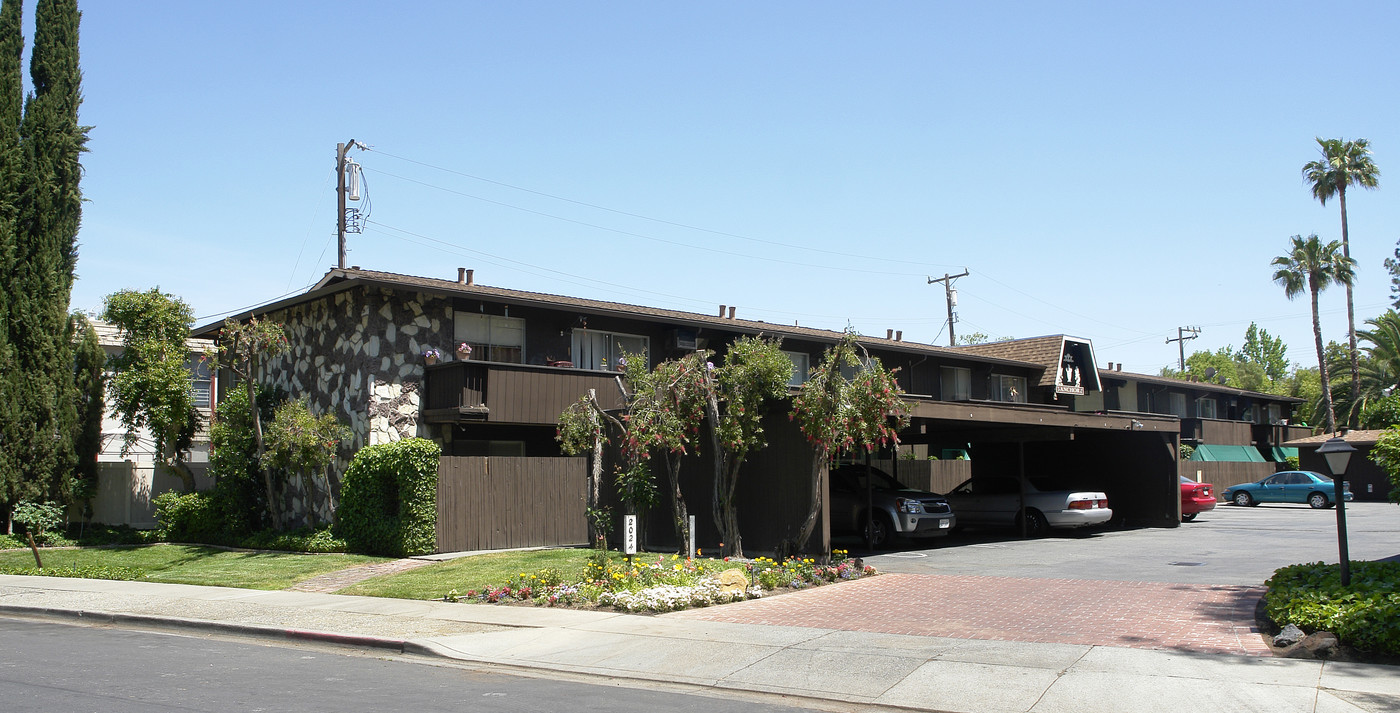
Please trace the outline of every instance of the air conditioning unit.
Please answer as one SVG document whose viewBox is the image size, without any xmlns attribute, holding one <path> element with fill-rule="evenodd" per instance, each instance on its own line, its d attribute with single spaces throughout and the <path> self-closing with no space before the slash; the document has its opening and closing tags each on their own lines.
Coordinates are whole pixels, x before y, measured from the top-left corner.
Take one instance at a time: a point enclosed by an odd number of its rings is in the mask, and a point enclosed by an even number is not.
<svg viewBox="0 0 1400 713">
<path fill-rule="evenodd" d="M 670 347 L 675 350 L 695 351 L 698 347 L 697 342 L 697 330 L 689 328 L 677 328 L 670 331 Z"/>
</svg>

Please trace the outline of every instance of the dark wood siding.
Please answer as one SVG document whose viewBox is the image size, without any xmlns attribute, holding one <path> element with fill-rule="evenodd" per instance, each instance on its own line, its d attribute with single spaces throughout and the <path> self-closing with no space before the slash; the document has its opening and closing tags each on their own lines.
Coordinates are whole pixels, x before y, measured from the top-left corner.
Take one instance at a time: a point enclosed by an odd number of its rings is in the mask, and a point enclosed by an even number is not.
<svg viewBox="0 0 1400 713">
<path fill-rule="evenodd" d="M 545 367 L 469 361 L 455 361 L 429 367 L 426 373 L 426 396 L 423 408 L 430 422 L 455 422 L 459 420 L 484 420 L 489 422 L 546 425 L 556 424 L 563 409 L 594 388 L 600 402 L 607 409 L 621 407 L 621 397 L 613 373 L 558 367 Z M 484 404 L 486 411 L 463 416 L 451 413 L 458 409 L 473 409 Z"/>
<path fill-rule="evenodd" d="M 1211 483 L 1217 496 L 1227 487 L 1257 481 L 1273 474 L 1277 469 L 1276 464 L 1270 462 L 1180 461 L 1179 466 L 1179 474 L 1194 481 Z"/>
<path fill-rule="evenodd" d="M 443 552 L 586 544 L 588 540 L 585 512 L 587 459 L 583 458 L 522 458 L 444 457 L 439 460 L 437 550 Z"/>
</svg>

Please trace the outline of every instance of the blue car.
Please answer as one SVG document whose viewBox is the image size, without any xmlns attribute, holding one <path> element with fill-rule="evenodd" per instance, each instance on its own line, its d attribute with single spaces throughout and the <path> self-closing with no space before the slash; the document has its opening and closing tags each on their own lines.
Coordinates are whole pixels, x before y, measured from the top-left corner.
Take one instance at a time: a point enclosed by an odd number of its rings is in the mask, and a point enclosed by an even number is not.
<svg viewBox="0 0 1400 713">
<path fill-rule="evenodd" d="M 1239 506 L 1254 506 L 1264 502 L 1305 503 L 1316 509 L 1326 508 L 1336 505 L 1333 501 L 1335 492 L 1333 481 L 1327 477 L 1311 471 L 1286 471 L 1277 473 L 1256 482 L 1228 487 L 1221 492 L 1224 500 Z M 1350 502 L 1353 498 L 1348 485 L 1344 483 L 1343 498 Z"/>
</svg>

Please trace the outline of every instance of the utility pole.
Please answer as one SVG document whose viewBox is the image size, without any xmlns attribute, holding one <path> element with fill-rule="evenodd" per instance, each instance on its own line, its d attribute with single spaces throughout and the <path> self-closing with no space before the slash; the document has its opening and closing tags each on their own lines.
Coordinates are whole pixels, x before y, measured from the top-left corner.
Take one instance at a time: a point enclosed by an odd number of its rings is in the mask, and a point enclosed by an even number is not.
<svg viewBox="0 0 1400 713">
<path fill-rule="evenodd" d="M 956 293 L 952 286 L 952 281 L 961 277 L 967 276 L 971 273 L 965 269 L 962 273 L 955 275 L 946 274 L 941 278 L 928 278 L 928 285 L 940 282 L 944 283 L 947 303 L 947 317 L 949 345 L 955 346 L 954 324 L 956 319 L 953 309 L 956 304 Z"/>
<path fill-rule="evenodd" d="M 346 266 L 346 237 L 347 229 L 346 210 L 347 193 L 346 178 L 346 156 L 350 148 L 359 148 L 366 151 L 368 147 L 352 139 L 348 142 L 337 144 L 336 168 L 337 172 L 337 225 L 338 267 L 343 270 Z"/>
<path fill-rule="evenodd" d="M 1178 337 L 1174 339 L 1167 339 L 1165 343 L 1169 344 L 1173 342 L 1178 342 L 1179 348 L 1179 370 L 1185 372 L 1184 351 L 1184 342 L 1190 340 L 1196 339 L 1201 331 L 1201 327 L 1178 327 Z M 1184 336 L 1189 332 L 1191 336 Z"/>
</svg>

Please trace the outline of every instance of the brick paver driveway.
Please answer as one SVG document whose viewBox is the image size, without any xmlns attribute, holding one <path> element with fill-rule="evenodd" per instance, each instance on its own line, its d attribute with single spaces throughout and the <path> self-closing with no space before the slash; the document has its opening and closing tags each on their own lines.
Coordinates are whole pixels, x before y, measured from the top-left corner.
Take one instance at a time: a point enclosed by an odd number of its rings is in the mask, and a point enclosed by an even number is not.
<svg viewBox="0 0 1400 713">
<path fill-rule="evenodd" d="M 665 616 L 745 624 L 780 625 L 957 638 L 1097 645 L 1252 655 L 1267 655 L 1268 649 L 1254 625 L 1254 609 L 1264 589 L 1246 586 L 940 575 L 888 574 L 851 582 L 713 608 L 687 610 Z"/>
<path fill-rule="evenodd" d="M 1268 653 L 1253 616 L 1265 582 L 1275 569 L 1292 563 L 1337 559 L 1335 512 L 1309 509 L 1305 505 L 1238 508 L 1222 505 L 1183 527 L 1079 534 L 1024 541 L 1007 534 L 955 536 L 928 550 L 913 546 L 903 551 L 868 556 L 866 561 L 887 574 L 868 579 L 720 607 L 679 612 L 665 616 L 740 623 L 780 625 L 960 638 L 1118 646 L 1256 655 Z M 1357 503 L 1348 506 L 1351 558 L 1377 560 L 1400 555 L 1400 518 L 1390 503 Z"/>
</svg>

